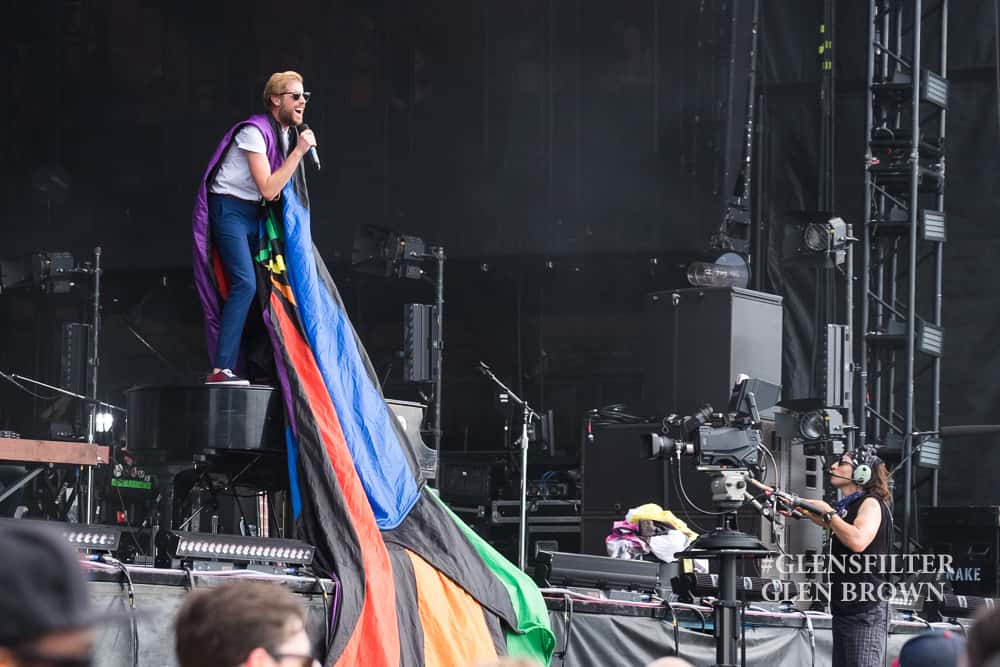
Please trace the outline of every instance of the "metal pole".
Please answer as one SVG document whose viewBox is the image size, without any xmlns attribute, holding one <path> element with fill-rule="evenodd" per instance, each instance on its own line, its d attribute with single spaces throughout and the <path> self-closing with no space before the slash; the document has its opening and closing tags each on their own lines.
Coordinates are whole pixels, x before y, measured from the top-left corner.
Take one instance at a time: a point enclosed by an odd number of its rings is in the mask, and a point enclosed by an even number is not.
<svg viewBox="0 0 1000 667">
<path fill-rule="evenodd" d="M 863 212 L 863 246 L 861 292 L 861 318 L 859 335 L 860 355 L 860 366 L 857 385 L 853 385 L 856 393 L 855 399 L 859 407 L 858 414 L 858 442 L 864 446 L 867 436 L 868 379 L 869 353 L 866 336 L 870 326 L 870 304 L 869 293 L 871 286 L 872 176 L 870 170 L 872 159 L 871 142 L 873 126 L 873 97 L 872 87 L 875 69 L 875 43 L 876 0 L 869 0 L 869 38 L 866 89 L 866 113 L 865 140 L 866 150 L 864 162 L 865 172 L 865 192 Z"/>
<path fill-rule="evenodd" d="M 846 329 L 845 354 L 849 360 L 848 383 L 849 390 L 854 391 L 853 371 L 854 367 L 853 331 L 854 321 L 854 297 L 853 293 L 854 287 L 854 241 L 848 241 L 846 252 L 845 269 Z M 852 394 L 846 402 L 847 425 L 855 425 L 854 418 L 854 398 Z M 856 432 L 851 429 L 848 433 L 848 445 L 851 450 L 856 444 Z M 854 237 L 853 225 L 848 225 L 847 230 L 848 237 Z"/>
<path fill-rule="evenodd" d="M 913 465 L 911 455 L 913 443 L 911 434 L 914 430 L 914 384 L 915 360 L 916 287 L 918 224 L 918 199 L 920 119 L 920 89 L 922 0 L 917 0 L 914 4 L 913 33 L 913 53 L 911 65 L 912 97 L 911 141 L 910 210 L 907 320 L 906 325 L 906 395 L 905 402 L 903 453 L 905 458 L 904 479 L 903 553 L 909 553 L 910 547 L 909 543 L 912 506 Z"/>
<path fill-rule="evenodd" d="M 935 281 L 934 322 L 939 328 L 942 324 L 943 274 L 943 243 L 938 241 L 935 254 Z M 933 358 L 932 401 L 932 422 L 931 429 L 937 431 L 940 427 L 940 395 L 941 373 L 941 356 Z M 940 71 L 941 77 L 947 77 L 947 52 L 948 0 L 942 0 L 940 9 L 941 15 L 941 40 Z M 937 506 L 939 489 L 939 469 L 935 468 L 931 474 L 931 506 Z M 939 135 L 941 139 L 940 145 L 943 146 L 946 132 L 946 109 L 941 109 Z M 944 212 L 944 193 L 942 188 L 937 197 L 937 209 Z M 945 156 L 942 151 L 941 164 L 942 187 L 946 176 Z"/>
<path fill-rule="evenodd" d="M 434 398 L 434 410 L 433 437 L 435 450 L 440 451 L 442 432 L 441 425 L 442 393 L 443 355 L 444 342 L 443 331 L 444 280 L 445 251 L 443 247 L 435 247 L 432 251 L 437 261 L 437 268 L 435 302 L 435 323 L 437 334 L 432 343 L 435 347 Z"/>
<path fill-rule="evenodd" d="M 523 418 L 520 441 L 521 451 L 520 523 L 518 547 L 518 565 L 523 571 L 526 565 L 527 499 L 528 436 L 528 424 L 537 415 L 529 404 L 503 383 L 484 362 L 479 361 L 480 371 L 489 378 L 502 390 L 508 394 L 510 400 L 522 407 L 523 413 Z"/>
<path fill-rule="evenodd" d="M 770 249 L 764 245 L 763 214 L 763 183 L 765 153 L 764 142 L 765 135 L 764 131 L 765 117 L 764 94 L 760 93 L 757 98 L 756 113 L 759 117 L 754 126 L 757 146 L 755 166 L 757 171 L 753 183 L 753 193 L 752 202 L 753 242 L 751 246 L 751 254 L 756 260 L 752 266 L 753 289 L 759 291 L 763 290 L 763 273 L 766 269 L 767 261 Z"/>
<path fill-rule="evenodd" d="M 521 448 L 520 510 L 520 516 L 518 548 L 518 566 L 523 572 L 526 568 L 527 530 L 527 474 L 528 466 L 528 423 L 531 418 L 531 410 L 526 402 L 523 405 L 523 414 L 520 444 Z"/>
<path fill-rule="evenodd" d="M 87 442 L 91 444 L 95 444 L 96 426 L 97 397 L 98 387 L 98 376 L 100 364 L 99 343 L 101 320 L 100 296 L 101 280 L 101 246 L 94 248 L 93 288 L 91 346 L 89 359 L 90 373 L 87 396 L 92 400 L 88 407 L 88 419 Z M 87 524 L 93 523 L 94 517 L 94 466 L 86 466 L 86 488 L 84 500 L 84 511 L 82 523 Z"/>
<path fill-rule="evenodd" d="M 732 666 L 736 664 L 736 639 L 735 606 L 737 602 L 736 585 L 736 563 L 735 556 L 729 555 L 723 555 L 720 559 L 719 588 L 719 600 L 715 602 L 717 634 L 716 658 L 718 665 Z"/>
</svg>

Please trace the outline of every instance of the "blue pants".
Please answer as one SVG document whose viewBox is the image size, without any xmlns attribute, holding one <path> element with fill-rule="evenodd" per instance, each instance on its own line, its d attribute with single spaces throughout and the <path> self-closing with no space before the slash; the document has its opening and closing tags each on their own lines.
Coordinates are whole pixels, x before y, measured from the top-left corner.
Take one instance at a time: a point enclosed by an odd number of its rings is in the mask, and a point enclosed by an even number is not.
<svg viewBox="0 0 1000 667">
<path fill-rule="evenodd" d="M 256 293 L 256 279 L 251 248 L 256 248 L 258 240 L 258 222 L 260 207 L 255 203 L 220 195 L 208 194 L 210 228 L 213 240 L 230 280 L 230 290 L 223 306 L 218 340 L 214 356 L 214 367 L 235 369 L 240 342 L 248 311 Z"/>
</svg>

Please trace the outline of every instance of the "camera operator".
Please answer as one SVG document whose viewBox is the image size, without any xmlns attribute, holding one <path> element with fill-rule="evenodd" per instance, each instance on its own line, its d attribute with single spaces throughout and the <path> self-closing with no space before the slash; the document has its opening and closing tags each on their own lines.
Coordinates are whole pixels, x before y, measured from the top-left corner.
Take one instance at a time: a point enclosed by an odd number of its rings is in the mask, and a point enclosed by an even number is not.
<svg viewBox="0 0 1000 667">
<path fill-rule="evenodd" d="M 830 567 L 830 604 L 833 617 L 833 667 L 881 667 L 884 663 L 888 625 L 888 600 L 879 600 L 879 585 L 887 581 L 884 571 L 878 571 L 878 559 L 864 557 L 890 554 L 892 542 L 892 517 L 888 507 L 891 498 L 885 464 L 874 455 L 850 450 L 838 458 L 828 470 L 832 486 L 840 492 L 841 497 L 833 507 L 823 501 L 809 501 L 821 514 L 802 511 L 813 522 L 830 531 L 830 553 L 832 561 L 843 563 L 844 567 Z M 866 566 L 872 562 L 877 563 L 874 568 Z"/>
</svg>

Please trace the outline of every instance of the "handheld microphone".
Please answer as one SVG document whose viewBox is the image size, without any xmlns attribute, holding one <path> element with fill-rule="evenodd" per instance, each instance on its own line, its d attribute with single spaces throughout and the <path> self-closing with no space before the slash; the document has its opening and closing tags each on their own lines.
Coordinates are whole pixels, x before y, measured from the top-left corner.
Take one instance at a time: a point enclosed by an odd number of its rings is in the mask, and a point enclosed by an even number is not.
<svg viewBox="0 0 1000 667">
<path fill-rule="evenodd" d="M 308 153 L 317 171 L 321 170 L 320 160 L 318 156 L 318 152 L 315 146 L 314 146 L 309 149 Z M 298 126 L 298 132 L 301 133 L 310 129 L 306 123 L 302 123 L 302 124 Z"/>
</svg>

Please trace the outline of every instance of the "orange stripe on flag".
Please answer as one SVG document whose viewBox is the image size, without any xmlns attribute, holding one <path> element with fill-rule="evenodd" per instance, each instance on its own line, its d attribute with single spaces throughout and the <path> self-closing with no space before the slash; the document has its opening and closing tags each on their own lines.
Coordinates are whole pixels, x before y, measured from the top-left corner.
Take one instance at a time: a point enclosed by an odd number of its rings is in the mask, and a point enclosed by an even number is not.
<svg viewBox="0 0 1000 667">
<path fill-rule="evenodd" d="M 396 667 L 399 663 L 400 649 L 393 575 L 389 556 L 346 444 L 340 423 L 311 350 L 287 315 L 277 295 L 272 293 L 271 302 L 292 366 L 306 394 L 310 409 L 315 417 L 328 457 L 341 488 L 359 543 L 365 574 L 365 597 L 357 623 L 348 642 L 338 660 L 337 665 L 362 665 L 374 667 Z"/>
<path fill-rule="evenodd" d="M 407 550 L 413 567 L 420 618 L 424 636 L 424 667 L 467 667 L 486 660 L 496 659 L 497 655 L 491 634 L 485 620 L 483 607 L 463 589 L 416 554 Z"/>
</svg>

